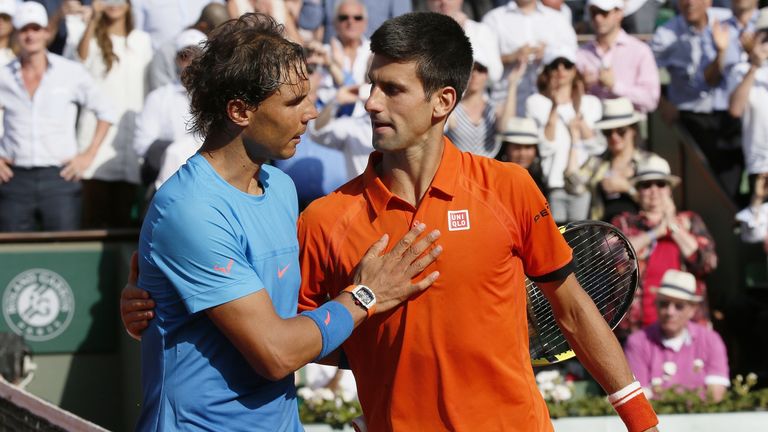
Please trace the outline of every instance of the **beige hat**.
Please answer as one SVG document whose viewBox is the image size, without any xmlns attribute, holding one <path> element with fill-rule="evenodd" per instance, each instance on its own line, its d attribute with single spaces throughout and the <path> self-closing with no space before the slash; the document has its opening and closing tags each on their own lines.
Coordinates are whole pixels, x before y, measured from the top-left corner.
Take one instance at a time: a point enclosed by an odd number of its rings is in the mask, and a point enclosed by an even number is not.
<svg viewBox="0 0 768 432">
<path fill-rule="evenodd" d="M 669 163 L 662 157 L 656 155 L 652 155 L 638 164 L 635 176 L 630 179 L 630 183 L 634 186 L 639 182 L 655 180 L 665 180 L 673 187 L 677 186 L 680 182 L 680 177 L 671 174 Z"/>
<path fill-rule="evenodd" d="M 199 30 L 193 29 L 187 29 L 178 34 L 174 40 L 175 44 L 175 48 L 177 53 L 182 51 L 187 48 L 192 47 L 201 47 L 203 43 L 207 40 L 207 36 Z"/>
<path fill-rule="evenodd" d="M 509 142 L 514 144 L 531 145 L 535 145 L 539 143 L 539 135 L 537 125 L 534 119 L 514 117 L 508 120 L 503 131 L 497 135 L 497 139 L 503 142 Z"/>
<path fill-rule="evenodd" d="M 764 30 L 768 30 L 768 7 L 764 7 L 759 10 L 759 14 L 755 26 L 755 30 L 758 31 Z"/>
<path fill-rule="evenodd" d="M 19 30 L 28 25 L 32 24 L 36 24 L 42 27 L 46 27 L 48 24 L 48 16 L 45 8 L 42 4 L 35 2 L 29 1 L 20 4 L 16 9 L 15 14 L 13 17 L 13 26 L 18 30 Z"/>
<path fill-rule="evenodd" d="M 642 120 L 643 116 L 639 113 L 635 111 L 631 102 L 628 98 L 620 97 L 621 98 L 603 100 L 602 109 L 602 118 L 596 122 L 594 127 L 597 129 L 611 129 L 631 125 L 637 123 Z"/>
<path fill-rule="evenodd" d="M 678 270 L 670 269 L 664 273 L 657 295 L 693 302 L 700 302 L 703 298 L 696 294 L 697 286 L 695 276 L 690 273 Z"/>
</svg>

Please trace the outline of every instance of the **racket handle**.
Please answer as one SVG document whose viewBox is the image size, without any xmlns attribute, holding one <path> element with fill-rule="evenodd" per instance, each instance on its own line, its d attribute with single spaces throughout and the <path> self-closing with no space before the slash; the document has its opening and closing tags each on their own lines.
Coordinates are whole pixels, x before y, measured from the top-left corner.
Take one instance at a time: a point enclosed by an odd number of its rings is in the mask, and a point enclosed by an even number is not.
<svg viewBox="0 0 768 432">
<path fill-rule="evenodd" d="M 367 427 L 364 416 L 359 416 L 351 421 L 351 424 L 355 432 L 367 432 Z"/>
</svg>

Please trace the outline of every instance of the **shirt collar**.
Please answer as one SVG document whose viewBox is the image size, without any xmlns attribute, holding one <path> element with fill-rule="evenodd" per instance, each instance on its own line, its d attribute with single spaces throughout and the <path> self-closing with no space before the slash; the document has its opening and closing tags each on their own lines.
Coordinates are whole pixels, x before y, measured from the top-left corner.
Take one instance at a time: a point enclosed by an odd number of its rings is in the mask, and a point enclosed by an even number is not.
<svg viewBox="0 0 768 432">
<path fill-rule="evenodd" d="M 509 0 L 509 1 L 506 6 L 507 6 L 508 11 L 512 12 L 521 13 L 523 13 L 522 12 L 517 4 L 515 0 Z M 537 13 L 541 13 L 544 11 L 544 7 L 541 3 L 537 1 L 536 3 L 536 7 L 535 12 Z"/>
<path fill-rule="evenodd" d="M 441 195 L 451 199 L 455 194 L 461 159 L 461 153 L 447 137 L 443 137 L 444 143 L 443 152 L 439 166 L 426 195 L 437 196 Z M 381 164 L 383 154 L 375 150 L 369 157 L 368 164 L 362 176 L 365 197 L 378 215 L 385 212 L 390 200 L 401 200 L 388 189 L 377 175 L 376 166 Z"/>
</svg>

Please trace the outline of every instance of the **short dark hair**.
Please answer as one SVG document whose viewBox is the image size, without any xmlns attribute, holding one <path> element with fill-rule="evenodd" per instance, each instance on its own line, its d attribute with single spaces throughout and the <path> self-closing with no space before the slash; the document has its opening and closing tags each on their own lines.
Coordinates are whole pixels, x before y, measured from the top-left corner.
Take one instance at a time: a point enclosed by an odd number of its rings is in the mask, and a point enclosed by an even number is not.
<svg viewBox="0 0 768 432">
<path fill-rule="evenodd" d="M 430 12 L 413 12 L 387 20 L 371 35 L 371 50 L 374 54 L 388 57 L 397 61 L 416 63 L 416 71 L 427 97 L 440 88 L 448 86 L 453 87 L 457 93 L 457 103 L 460 101 L 470 76 L 473 64 L 472 45 L 460 25 L 452 18 L 442 14 Z"/>
<path fill-rule="evenodd" d="M 284 38 L 282 26 L 266 14 L 247 13 L 235 20 L 230 20 L 211 31 L 202 51 L 183 72 L 182 81 L 190 96 L 190 110 L 193 117 L 191 127 L 192 131 L 202 136 L 221 129 L 228 119 L 226 108 L 229 101 L 237 99 L 242 100 L 250 108 L 254 108 L 274 93 L 293 76 L 302 80 L 306 79 L 304 54 L 301 46 Z"/>
</svg>

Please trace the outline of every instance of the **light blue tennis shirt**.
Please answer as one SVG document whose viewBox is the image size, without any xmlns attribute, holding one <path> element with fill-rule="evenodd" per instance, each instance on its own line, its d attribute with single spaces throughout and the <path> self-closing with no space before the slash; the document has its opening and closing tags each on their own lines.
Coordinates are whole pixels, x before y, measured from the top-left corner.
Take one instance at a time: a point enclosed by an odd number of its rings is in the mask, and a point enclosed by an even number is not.
<svg viewBox="0 0 768 432">
<path fill-rule="evenodd" d="M 208 318 L 204 310 L 265 289 L 269 294 L 278 314 L 284 318 L 296 315 L 300 278 L 296 229 L 298 211 L 295 187 L 289 177 L 274 167 L 263 165 L 259 177 L 265 193 L 259 196 L 246 194 L 223 180 L 200 154 L 196 154 L 170 179 L 160 188 L 153 200 L 141 230 L 139 249 L 139 287 L 148 291 L 156 303 L 156 316 L 142 335 L 142 369 L 143 403 L 137 431 L 302 431 L 298 416 L 293 375 L 274 382 L 259 376 L 238 351 Z"/>
</svg>

